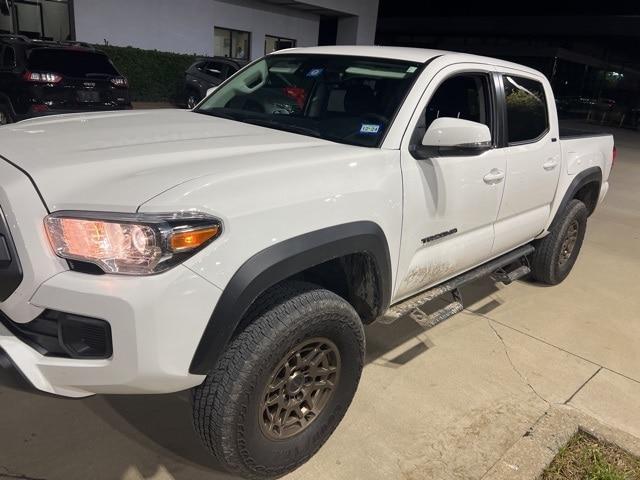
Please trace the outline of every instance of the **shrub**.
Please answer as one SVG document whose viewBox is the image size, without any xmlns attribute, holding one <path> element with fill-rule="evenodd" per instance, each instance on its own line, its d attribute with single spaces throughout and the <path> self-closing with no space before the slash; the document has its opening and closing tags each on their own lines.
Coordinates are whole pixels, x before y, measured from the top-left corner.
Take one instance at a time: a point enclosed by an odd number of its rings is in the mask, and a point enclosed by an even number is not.
<svg viewBox="0 0 640 480">
<path fill-rule="evenodd" d="M 184 79 L 184 72 L 196 59 L 195 55 L 178 54 L 153 50 L 147 50 L 131 47 L 124 47 L 97 45 L 97 48 L 107 54 L 117 68 L 129 81 L 131 96 L 133 101 L 181 103 L 183 99 Z"/>
</svg>

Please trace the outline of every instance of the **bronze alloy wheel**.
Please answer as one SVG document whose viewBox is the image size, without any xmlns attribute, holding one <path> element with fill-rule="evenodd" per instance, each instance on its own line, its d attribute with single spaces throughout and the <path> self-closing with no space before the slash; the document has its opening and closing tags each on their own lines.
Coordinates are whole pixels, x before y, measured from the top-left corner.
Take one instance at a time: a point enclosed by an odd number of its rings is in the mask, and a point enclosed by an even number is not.
<svg viewBox="0 0 640 480">
<path fill-rule="evenodd" d="M 559 265 L 564 265 L 568 261 L 572 254 L 577 240 L 579 229 L 579 224 L 577 220 L 573 220 L 569 225 L 569 226 L 561 247 L 559 259 Z"/>
<path fill-rule="evenodd" d="M 263 432 L 269 439 L 278 440 L 290 438 L 304 431 L 312 422 L 318 418 L 336 390 L 340 376 L 341 364 L 340 354 L 335 344 L 326 338 L 312 338 L 301 343 L 288 352 L 274 370 L 267 383 L 260 407 L 260 425 Z"/>
</svg>

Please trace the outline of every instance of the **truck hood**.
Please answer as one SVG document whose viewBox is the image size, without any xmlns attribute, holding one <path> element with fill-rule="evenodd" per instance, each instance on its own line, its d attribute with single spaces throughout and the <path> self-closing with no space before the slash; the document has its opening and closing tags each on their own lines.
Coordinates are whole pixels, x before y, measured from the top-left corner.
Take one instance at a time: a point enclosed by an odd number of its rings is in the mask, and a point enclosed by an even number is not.
<svg viewBox="0 0 640 480">
<path fill-rule="evenodd" d="M 0 155 L 30 176 L 39 190 L 50 211 L 74 209 L 130 212 L 151 198 L 179 184 L 207 175 L 227 174 L 234 169 L 244 170 L 263 165 L 268 154 L 270 163 L 279 157 L 268 152 L 286 152 L 288 157 L 304 158 L 308 149 L 335 149 L 336 144 L 315 138 L 180 110 L 141 110 L 143 111 L 63 115 L 29 120 L 0 128 Z"/>
</svg>

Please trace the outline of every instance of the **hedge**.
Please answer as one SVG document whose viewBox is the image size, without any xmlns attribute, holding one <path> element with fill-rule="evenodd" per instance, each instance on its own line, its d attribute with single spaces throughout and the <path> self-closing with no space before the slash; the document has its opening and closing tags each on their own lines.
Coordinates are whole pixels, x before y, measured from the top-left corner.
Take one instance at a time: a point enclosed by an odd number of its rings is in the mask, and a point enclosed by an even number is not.
<svg viewBox="0 0 640 480">
<path fill-rule="evenodd" d="M 131 47 L 121 47 L 106 45 L 95 45 L 100 50 L 107 54 L 120 72 L 127 78 L 129 82 L 132 101 L 181 103 L 183 99 L 184 83 L 184 71 L 195 61 L 196 55 L 179 54 L 152 50 L 147 50 Z"/>
</svg>

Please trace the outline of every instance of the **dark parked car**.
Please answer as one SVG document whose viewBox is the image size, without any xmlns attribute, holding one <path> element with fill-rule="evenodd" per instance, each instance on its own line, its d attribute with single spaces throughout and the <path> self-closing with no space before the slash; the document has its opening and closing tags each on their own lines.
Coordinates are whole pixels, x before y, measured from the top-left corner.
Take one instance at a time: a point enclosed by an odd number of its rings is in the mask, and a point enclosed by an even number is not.
<svg viewBox="0 0 640 480">
<path fill-rule="evenodd" d="M 248 63 L 247 61 L 227 58 L 223 57 L 215 57 L 211 58 L 200 58 L 185 71 L 185 100 L 187 108 L 191 109 L 205 97 L 208 89 L 218 86 L 225 80 L 234 74 Z"/>
<path fill-rule="evenodd" d="M 0 124 L 9 123 L 27 118 L 53 114 L 105 110 L 129 109 L 131 105 L 127 80 L 118 71 L 106 55 L 90 45 L 76 42 L 55 42 L 32 40 L 22 36 L 12 35 L 0 35 Z"/>
</svg>

